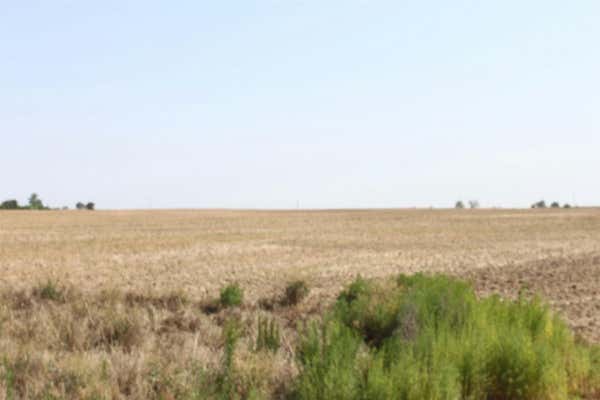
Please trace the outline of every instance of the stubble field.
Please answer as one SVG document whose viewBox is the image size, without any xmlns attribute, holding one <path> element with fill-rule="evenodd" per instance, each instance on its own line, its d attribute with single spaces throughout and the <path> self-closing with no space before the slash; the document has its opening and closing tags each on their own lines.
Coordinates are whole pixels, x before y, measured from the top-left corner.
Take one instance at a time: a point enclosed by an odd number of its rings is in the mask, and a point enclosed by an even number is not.
<svg viewBox="0 0 600 400">
<path fill-rule="evenodd" d="M 496 293 L 513 298 L 521 292 L 539 293 L 585 340 L 600 343 L 600 209 L 581 209 L 560 210 L 376 210 L 354 211 L 104 211 L 0 212 L 0 352 L 4 357 L 5 370 L 0 399 L 13 391 L 17 398 L 31 398 L 45 392 L 77 398 L 168 398 L 198 377 L 193 368 L 209 370 L 221 362 L 222 324 L 229 312 L 237 313 L 249 330 L 237 356 L 245 377 L 269 376 L 266 392 L 277 393 L 279 384 L 294 374 L 292 347 L 296 322 L 318 315 L 333 301 L 342 287 L 358 275 L 383 279 L 401 273 L 444 273 L 469 279 L 481 295 Z M 258 354 L 251 351 L 256 334 L 254 325 L 258 314 L 275 317 L 282 326 L 282 348 L 275 354 Z M 277 298 L 290 280 L 305 280 L 311 289 L 308 298 L 296 307 L 267 310 L 260 306 L 260 300 Z M 238 310 L 207 313 L 204 306 L 219 294 L 220 287 L 236 281 L 245 291 L 244 305 Z M 49 282 L 58 290 L 56 298 L 44 294 Z"/>
</svg>

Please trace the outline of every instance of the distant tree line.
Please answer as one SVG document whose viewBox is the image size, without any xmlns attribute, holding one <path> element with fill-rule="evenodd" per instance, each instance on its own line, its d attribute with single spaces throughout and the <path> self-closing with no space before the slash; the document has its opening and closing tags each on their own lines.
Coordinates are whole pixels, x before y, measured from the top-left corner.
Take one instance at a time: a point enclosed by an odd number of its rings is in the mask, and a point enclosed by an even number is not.
<svg viewBox="0 0 600 400">
<path fill-rule="evenodd" d="M 478 200 L 469 200 L 468 203 L 469 208 L 474 209 L 476 209 L 480 207 L 480 204 Z M 462 209 L 466 208 L 465 205 L 465 203 L 461 200 L 460 200 L 455 203 L 455 208 L 458 209 Z"/>
<path fill-rule="evenodd" d="M 530 208 L 548 208 L 547 204 L 546 204 L 545 200 L 541 200 L 532 204 Z M 475 209 L 480 207 L 479 201 L 475 200 L 469 200 L 468 203 L 469 208 Z M 458 200 L 455 204 L 454 208 L 458 209 L 462 209 L 467 208 L 465 204 L 462 200 Z M 550 204 L 550 208 L 561 208 L 560 202 L 555 201 Z M 566 209 L 571 208 L 571 204 L 566 203 L 561 207 Z"/>
<path fill-rule="evenodd" d="M 95 203 L 91 202 L 85 203 L 85 204 L 82 202 L 78 202 L 76 205 L 76 209 L 81 210 L 94 210 L 95 208 Z"/>
<path fill-rule="evenodd" d="M 46 210 L 50 207 L 45 206 L 42 201 L 36 193 L 32 193 L 28 200 L 28 204 L 23 206 L 19 205 L 18 201 L 14 199 L 7 200 L 0 203 L 0 209 L 11 210 Z"/>
<path fill-rule="evenodd" d="M 544 199 L 536 202 L 531 205 L 531 208 L 547 208 L 547 205 Z M 550 208 L 561 208 L 560 202 L 555 201 L 551 203 Z M 566 209 L 571 208 L 571 204 L 565 203 L 562 207 Z"/>
<path fill-rule="evenodd" d="M 3 201 L 0 205 L 0 210 L 50 210 L 51 208 L 45 205 L 42 200 L 37 193 L 32 193 L 28 199 L 27 205 L 20 206 L 16 199 L 11 199 Z M 95 210 L 95 203 L 91 202 L 86 203 L 78 202 L 75 207 L 79 210 Z M 68 207 L 61 208 L 64 210 L 68 209 Z"/>
</svg>

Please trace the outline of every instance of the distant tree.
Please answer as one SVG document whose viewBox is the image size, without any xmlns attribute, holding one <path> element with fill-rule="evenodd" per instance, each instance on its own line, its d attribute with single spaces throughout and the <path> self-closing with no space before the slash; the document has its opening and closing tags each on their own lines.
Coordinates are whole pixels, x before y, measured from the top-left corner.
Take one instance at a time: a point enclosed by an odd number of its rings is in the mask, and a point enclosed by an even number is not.
<svg viewBox="0 0 600 400">
<path fill-rule="evenodd" d="M 480 207 L 480 204 L 478 200 L 469 200 L 469 207 L 472 209 L 476 209 Z"/>
<path fill-rule="evenodd" d="M 29 208 L 35 210 L 41 210 L 45 208 L 42 201 L 36 193 L 32 193 L 29 198 L 28 200 Z"/>
<path fill-rule="evenodd" d="M 77 202 L 79 203 L 76 203 L 76 208 L 77 210 L 81 210 L 85 209 L 85 204 L 81 202 Z"/>
<path fill-rule="evenodd" d="M 563 205 L 563 208 L 567 209 L 571 208 L 571 205 L 567 203 Z"/>
<path fill-rule="evenodd" d="M 546 208 L 546 202 L 544 200 L 540 200 L 532 205 L 531 208 Z"/>
<path fill-rule="evenodd" d="M 464 202 L 460 200 L 455 203 L 455 208 L 458 209 L 464 209 L 465 207 L 464 203 L 462 203 Z"/>
<path fill-rule="evenodd" d="M 0 205 L 0 209 L 11 210 L 15 210 L 20 208 L 17 200 L 11 199 L 12 200 L 7 200 L 1 203 Z"/>
<path fill-rule="evenodd" d="M 94 210 L 95 208 L 95 203 L 92 202 L 88 202 L 85 206 L 86 209 L 89 210 Z"/>
<path fill-rule="evenodd" d="M 555 201 L 551 203 L 551 208 L 560 208 L 560 204 L 557 202 Z"/>
</svg>

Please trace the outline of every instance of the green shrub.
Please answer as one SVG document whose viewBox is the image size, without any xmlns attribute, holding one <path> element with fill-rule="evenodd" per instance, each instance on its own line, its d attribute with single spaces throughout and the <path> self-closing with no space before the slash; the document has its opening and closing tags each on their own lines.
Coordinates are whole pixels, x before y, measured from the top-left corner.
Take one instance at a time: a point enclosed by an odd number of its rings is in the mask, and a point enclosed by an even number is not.
<svg viewBox="0 0 600 400">
<path fill-rule="evenodd" d="M 236 320 L 230 320 L 224 328 L 224 340 L 225 344 L 221 368 L 221 375 L 217 381 L 223 399 L 232 399 L 237 398 L 236 393 L 234 374 L 234 358 L 235 348 L 240 336 L 240 329 Z"/>
<path fill-rule="evenodd" d="M 286 288 L 284 296 L 282 300 L 282 304 L 286 305 L 291 306 L 295 305 L 299 303 L 307 297 L 310 291 L 308 285 L 303 280 L 299 280 L 290 283 Z"/>
<path fill-rule="evenodd" d="M 294 397 L 300 399 L 353 399 L 360 389 L 361 379 L 361 372 L 356 361 L 361 342 L 360 338 L 350 329 L 336 321 L 332 322 L 321 327 L 315 324 L 308 326 L 303 335 L 297 353 L 301 373 L 295 383 L 294 392 Z"/>
<path fill-rule="evenodd" d="M 600 389 L 600 358 L 596 350 L 576 342 L 565 324 L 538 299 L 520 298 L 514 302 L 502 300 L 496 296 L 478 301 L 472 288 L 466 283 L 442 276 L 427 276 L 418 274 L 413 276 L 399 276 L 395 284 L 368 281 L 358 278 L 340 295 L 332 312 L 321 325 L 313 325 L 303 332 L 298 352 L 300 373 L 294 393 L 298 399 L 527 399 L 563 399 L 594 396 Z"/>
<path fill-rule="evenodd" d="M 342 291 L 338 297 L 338 300 L 348 304 L 353 302 L 361 296 L 370 294 L 371 290 L 371 282 L 364 279 L 359 275 L 348 287 L 346 290 Z"/>
<path fill-rule="evenodd" d="M 221 290 L 220 295 L 220 302 L 221 306 L 226 307 L 231 307 L 240 306 L 243 301 L 243 291 L 238 284 L 230 284 Z"/>
</svg>

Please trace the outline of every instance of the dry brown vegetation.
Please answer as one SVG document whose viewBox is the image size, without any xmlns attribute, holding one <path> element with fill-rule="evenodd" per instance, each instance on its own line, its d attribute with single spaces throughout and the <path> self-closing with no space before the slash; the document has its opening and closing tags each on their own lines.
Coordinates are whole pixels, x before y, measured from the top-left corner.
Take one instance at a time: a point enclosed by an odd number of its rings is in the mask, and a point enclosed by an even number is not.
<svg viewBox="0 0 600 400">
<path fill-rule="evenodd" d="M 600 343 L 600 209 L 546 210 L 451 210 L 301 211 L 122 211 L 107 212 L 0 211 L 0 353 L 1 361 L 0 398 L 178 398 L 203 380 L 209 380 L 222 362 L 223 326 L 233 315 L 241 321 L 242 335 L 235 358 L 239 382 L 259 382 L 260 390 L 273 396 L 283 391 L 295 372 L 293 348 L 297 322 L 319 314 L 357 273 L 365 277 L 385 278 L 401 272 L 442 272 L 471 279 L 481 294 L 499 293 L 510 298 L 525 290 L 540 293 L 584 339 Z M 255 351 L 259 316 L 274 318 L 281 328 L 281 346 L 277 352 Z M 222 287 L 235 281 L 244 289 L 245 299 L 241 308 L 210 307 Z M 307 282 L 311 292 L 297 304 L 287 304 L 284 298 L 287 283 L 300 280 Z"/>
</svg>

